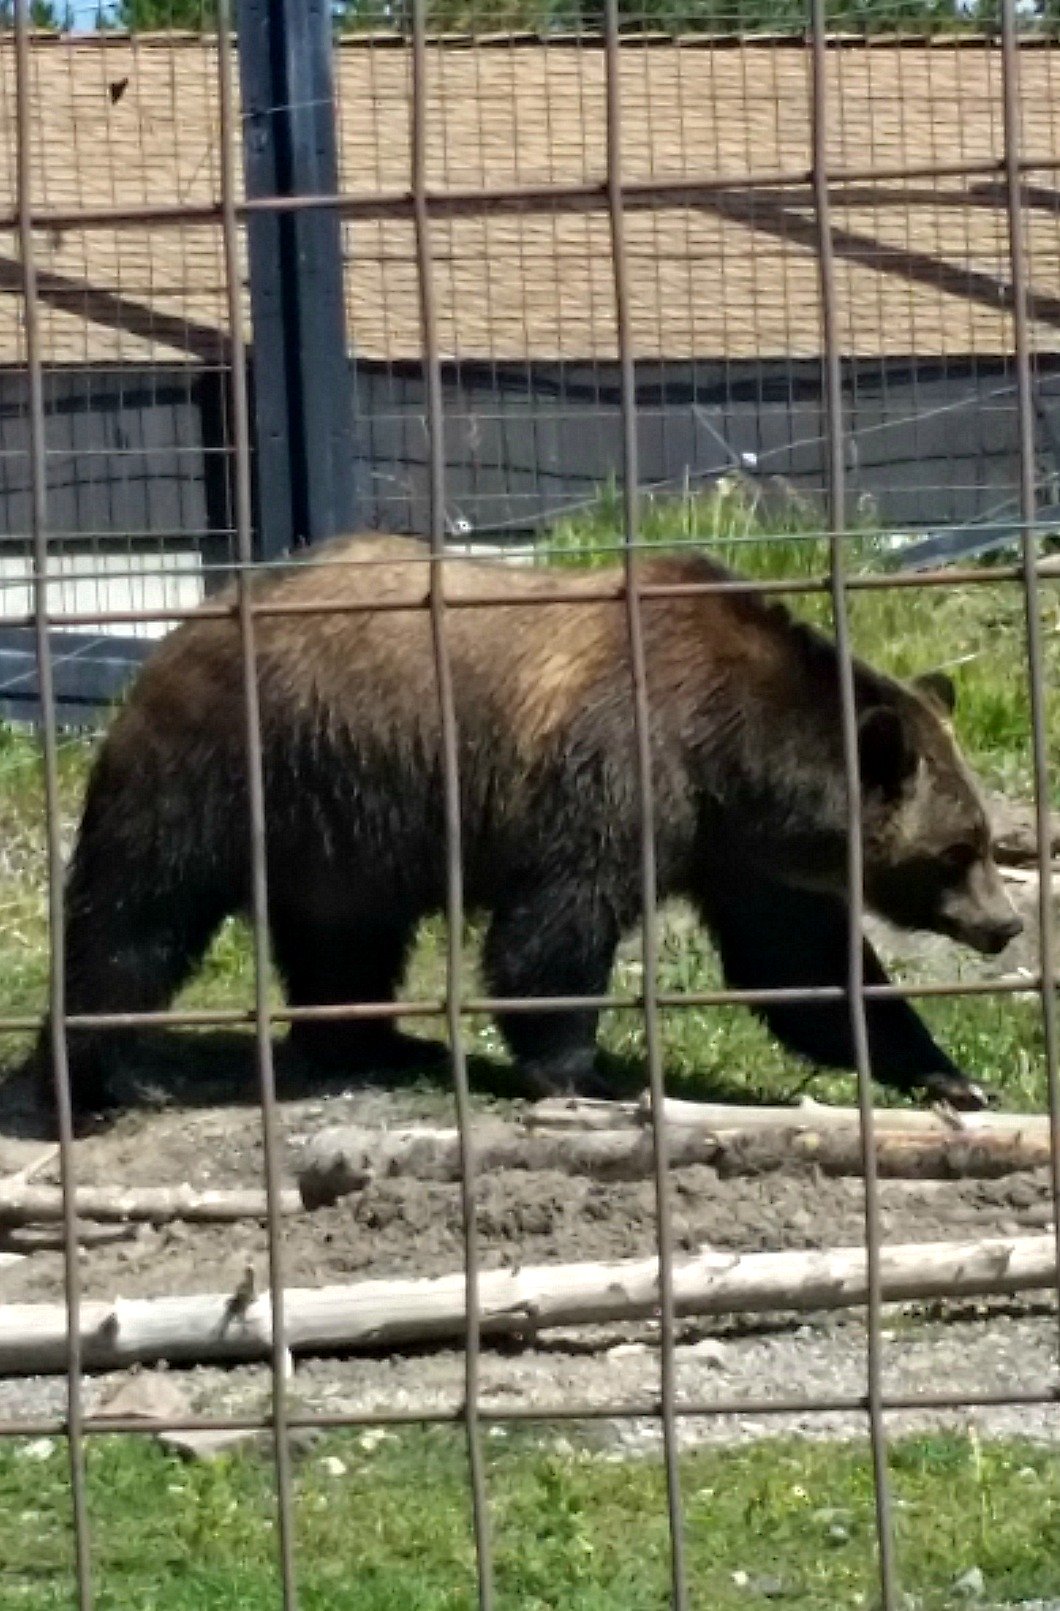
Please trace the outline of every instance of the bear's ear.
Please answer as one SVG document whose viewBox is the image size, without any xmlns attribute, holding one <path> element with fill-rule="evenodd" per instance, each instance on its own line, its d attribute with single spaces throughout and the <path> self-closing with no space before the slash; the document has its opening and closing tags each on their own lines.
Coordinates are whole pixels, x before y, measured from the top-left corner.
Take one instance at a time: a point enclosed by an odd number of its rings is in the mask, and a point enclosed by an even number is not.
<svg viewBox="0 0 1060 1611">
<path fill-rule="evenodd" d="M 956 687 L 952 679 L 944 671 L 933 671 L 919 675 L 912 680 L 914 688 L 933 702 L 941 707 L 947 716 L 952 716 L 956 708 L 957 698 Z"/>
<path fill-rule="evenodd" d="M 862 787 L 882 791 L 886 797 L 897 794 L 916 766 L 916 756 L 900 711 L 890 706 L 881 705 L 870 708 L 861 715 L 858 725 L 859 761 Z"/>
</svg>

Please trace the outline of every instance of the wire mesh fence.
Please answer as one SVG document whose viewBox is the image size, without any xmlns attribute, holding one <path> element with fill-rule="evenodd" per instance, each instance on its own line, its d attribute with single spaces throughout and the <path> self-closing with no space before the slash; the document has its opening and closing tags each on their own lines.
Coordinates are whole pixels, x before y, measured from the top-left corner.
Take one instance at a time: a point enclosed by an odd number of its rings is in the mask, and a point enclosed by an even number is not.
<svg viewBox="0 0 1060 1611">
<path fill-rule="evenodd" d="M 0 1373 L 63 1377 L 66 1397 L 0 1395 L 0 1441 L 61 1436 L 69 1451 L 70 1578 L 79 1606 L 109 1603 L 112 1551 L 100 1571 L 90 1450 L 107 1434 L 265 1429 L 272 1440 L 276 1603 L 327 1604 L 326 1562 L 300 1545 L 306 1498 L 293 1455 L 299 1431 L 459 1422 L 466 1442 L 467 1538 L 437 1604 L 558 1604 L 564 1581 L 530 1598 L 511 1565 L 524 1548 L 492 1472 L 490 1437 L 520 1424 L 652 1421 L 662 1457 L 648 1604 L 720 1604 L 685 1457 L 700 1423 L 857 1415 L 871 1454 L 872 1564 L 858 1592 L 891 1610 L 927 1589 L 904 1574 L 889 1431 L 893 1415 L 1055 1406 L 1053 1308 L 1047 1369 L 924 1392 L 889 1367 L 890 1302 L 1055 1289 L 1060 1126 L 1052 896 L 1053 465 L 1057 241 L 1050 18 L 1021 33 L 1015 4 L 896 33 L 890 10 L 777 15 L 439 9 L 333 13 L 337 189 L 250 191 L 243 172 L 270 116 L 314 109 L 314 95 L 244 113 L 230 9 L 104 12 L 84 35 L 42 36 L 21 0 L 0 46 L 11 269 L 0 337 L 5 345 L 3 631 L 31 635 L 42 764 L 15 734 L 0 756 L 9 837 L 0 920 L 8 919 L 0 1034 L 43 1075 L 59 1193 L 25 1196 L 36 1151 L 0 1186 L 0 1225 L 57 1223 L 63 1275 L 0 1262 Z M 788 1048 L 856 1076 L 855 1217 L 862 1244 L 773 1269 L 734 1234 L 724 1256 L 690 1243 L 688 1159 L 726 1176 L 717 1130 L 751 1123 L 733 1104 L 698 1153 L 665 1093 L 674 1065 L 702 1099 L 733 1052 L 761 1061 L 765 1042 L 706 1036 L 751 1006 Z M 442 1031 L 455 1122 L 445 1131 L 459 1269 L 387 1245 L 359 1262 L 380 1280 L 350 1286 L 349 1217 L 315 1221 L 289 1188 L 291 1134 L 277 1090 L 295 1055 L 348 1077 L 395 1054 L 397 1020 Z M 644 1187 L 639 1262 L 563 1264 L 545 1230 L 506 1269 L 489 1206 L 495 1156 L 473 1093 L 498 1024 L 534 1095 L 596 1091 L 599 1014 L 645 1090 L 635 1148 L 607 1132 Z M 342 218 L 342 308 L 354 405 L 354 504 L 363 525 L 424 537 L 278 556 L 264 544 L 272 472 L 308 451 L 269 437 L 261 220 Z M 912 1000 L 972 1059 L 1003 1047 L 1023 1072 L 1003 1093 L 1034 1112 L 1003 1133 L 1036 1164 L 1043 1236 L 890 1247 L 887 1138 L 873 1083 L 974 1108 L 980 1094 L 911 1014 Z M 690 1316 L 860 1307 L 864 1341 L 853 1386 L 712 1392 L 688 1364 Z M 508 1391 L 490 1337 L 645 1321 L 651 1346 L 635 1389 Z M 998 880 L 986 812 L 952 743 L 947 708 L 865 669 L 862 647 L 903 677 L 949 660 L 972 704 L 969 750 L 995 790 L 1030 796 L 1029 946 L 1011 961 L 1018 923 Z M 113 634 L 163 636 L 192 616 L 114 724 L 77 830 L 85 751 L 62 734 L 60 668 Z M 302 1402 L 294 1359 L 457 1340 L 462 1366 L 446 1392 Z M 98 1372 L 207 1360 L 267 1364 L 269 1403 L 218 1395 L 228 1409 L 109 1410 Z M 175 1060 L 177 1101 L 219 1109 L 106 1144 L 78 1127 L 130 1054 L 128 1031 L 147 1034 L 149 1078 Z M 221 1217 L 229 1229 L 138 1269 L 82 1254 L 90 1222 Z M 952 958 L 892 982 L 865 938 L 875 914 L 1001 954 L 996 968 L 956 977 Z M 724 980 L 661 914 L 674 896 L 692 900 L 721 949 Z M 953 542 L 945 567 L 899 568 L 911 529 Z M 416 925 L 441 916 L 445 937 L 399 996 Z M 301 352 L 280 354 L 303 425 L 319 402 Z M 556 568 L 468 562 L 476 544 L 521 547 Z M 222 1094 L 237 1068 L 260 1128 L 239 1127 Z M 721 1094 L 784 1091 L 768 1059 Z M 769 608 L 778 595 L 828 627 L 834 648 Z M 627 1109 L 574 1102 L 551 1122 L 633 1118 Z M 490 911 L 481 979 L 468 964 L 467 929 Z M 834 1238 L 804 1210 L 791 1257 Z M 107 23 L 188 26 L 195 34 L 108 32 Z M 3 1112 L 31 1136 L 34 1110 L 19 1093 Z M 164 1151 L 187 1128 L 175 1197 Z M 215 1184 L 227 1166 L 247 1189 L 238 1204 Z M 703 565 L 702 555 L 739 559 L 741 577 Z M 123 1304 L 104 1288 L 126 1277 L 138 1295 Z M 212 943 L 204 984 L 180 995 Z"/>
<path fill-rule="evenodd" d="M 823 438 L 814 226 L 808 186 L 810 135 L 805 52 L 798 39 L 646 39 L 625 37 L 621 73 L 632 132 L 628 163 L 632 338 L 648 481 L 714 478 L 731 460 L 821 491 Z M 995 161 L 1001 84 L 993 43 L 956 36 L 932 47 L 890 41 L 829 52 L 834 117 L 828 160 L 849 181 L 834 194 L 839 329 L 850 397 L 851 492 L 884 506 L 887 523 L 955 522 L 981 513 L 986 464 L 1013 429 L 1010 316 L 998 291 L 1005 260 L 1003 195 L 992 180 L 931 173 L 932 167 Z M 520 183 L 550 188 L 513 216 L 461 216 L 440 226 L 445 262 L 438 275 L 446 375 L 450 388 L 451 519 L 475 530 L 518 529 L 591 493 L 615 468 L 619 427 L 616 325 L 606 274 L 606 222 L 599 194 L 563 210 L 555 188 L 601 183 L 605 102 L 602 56 L 591 40 L 443 51 L 430 91 L 436 127 L 434 182 L 459 188 Z M 350 225 L 348 257 L 361 386 L 377 441 L 380 511 L 400 520 L 424 455 L 415 376 L 415 293 L 408 224 Z M 402 58 L 353 40 L 338 52 L 343 149 L 370 166 L 373 151 L 387 153 L 381 183 L 402 163 Z M 1052 151 L 1049 49 L 1028 57 L 1028 73 L 1043 75 L 1027 146 Z M 929 447 L 933 409 L 964 409 L 959 445 L 946 415 Z M 864 165 L 879 173 L 923 169 L 921 179 L 856 182 Z M 1053 232 L 1045 218 L 1038 244 L 1046 283 Z M 1012 457 L 998 499 L 1014 492 Z M 388 462 L 386 448 L 404 422 L 406 433 Z M 672 189 L 640 196 L 653 181 Z"/>
</svg>

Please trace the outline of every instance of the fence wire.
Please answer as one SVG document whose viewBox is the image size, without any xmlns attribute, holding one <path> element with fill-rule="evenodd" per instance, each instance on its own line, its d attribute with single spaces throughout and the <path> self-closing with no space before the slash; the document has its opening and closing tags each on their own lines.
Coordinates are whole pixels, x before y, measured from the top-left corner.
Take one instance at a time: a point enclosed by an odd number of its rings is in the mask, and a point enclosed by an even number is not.
<svg viewBox="0 0 1060 1611">
<path fill-rule="evenodd" d="M 26 0 L 15 0 L 13 52 L 0 47 L 17 140 L 4 226 L 18 238 L 9 309 L 17 303 L 27 388 L 21 440 L 0 449 L 25 494 L 24 557 L 2 625 L 33 630 L 43 749 L 51 1043 L 63 1202 L 68 1400 L 64 1416 L 0 1417 L 0 1438 L 61 1435 L 68 1439 L 77 1597 L 84 1611 L 96 1603 L 85 1463 L 89 1439 L 118 1431 L 270 1429 L 275 1453 L 279 1588 L 286 1611 L 302 1603 L 291 1435 L 304 1429 L 464 1424 L 479 1606 L 499 1604 L 485 1435 L 503 1424 L 652 1418 L 660 1426 L 666 1481 L 670 1602 L 679 1611 L 699 1603 L 687 1560 L 681 1424 L 699 1417 L 864 1414 L 872 1451 L 881 1605 L 901 1606 L 886 1421 L 891 1412 L 1056 1403 L 1056 1389 L 890 1392 L 883 1377 L 883 1249 L 867 1007 L 878 1000 L 1037 996 L 1042 1006 L 1054 1200 L 1060 1200 L 1060 1102 L 1053 923 L 1045 591 L 1058 568 L 1040 552 L 1039 503 L 1049 419 L 1042 390 L 1056 363 L 1057 306 L 1039 289 L 1057 270 L 1055 51 L 1047 37 L 1020 45 L 1014 0 L 1001 0 L 1000 37 L 850 44 L 831 38 L 824 0 L 812 0 L 801 41 L 631 36 L 617 0 L 605 0 L 596 36 L 455 44 L 432 35 L 426 0 L 415 0 L 406 35 L 342 40 L 336 50 L 343 179 L 337 194 L 244 199 L 238 165 L 242 136 L 227 0 L 218 0 L 213 40 L 38 41 Z M 319 598 L 294 604 L 257 596 L 245 232 L 254 215 L 324 209 L 344 218 L 347 313 L 371 445 L 357 449 L 382 483 L 369 502 L 379 524 L 421 528 L 438 740 L 447 936 L 444 990 L 404 1000 L 277 1004 L 270 995 L 268 830 L 257 634 L 279 615 L 313 633 L 344 612 L 381 618 L 412 609 L 406 597 L 337 602 L 324 558 Z M 454 533 L 518 530 L 573 507 L 580 481 L 617 480 L 613 530 L 595 545 L 620 554 L 621 574 L 576 588 L 579 607 L 622 606 L 635 777 L 642 988 L 527 998 L 475 993 L 465 975 L 465 798 L 452 646 L 454 612 L 511 607 L 510 592 L 459 592 Z M 864 1392 L 699 1398 L 681 1393 L 662 1014 L 700 1008 L 846 1002 L 857 1059 L 868 1292 Z M 702 597 L 787 595 L 829 600 L 839 658 L 849 901 L 845 981 L 824 988 L 667 990 L 661 986 L 652 668 L 645 641 L 644 607 Z M 86 1359 L 68 1039 L 88 1030 L 252 1028 L 262 1122 L 272 1401 L 269 1413 L 153 1419 L 85 1413 Z M 238 630 L 245 724 L 252 958 L 250 1006 L 71 1012 L 65 994 L 63 753 L 54 672 L 57 630 L 165 629 L 194 613 Z M 484 1403 L 479 1186 L 467 1050 L 468 1019 L 546 1010 L 635 1014 L 644 1026 L 655 1196 L 659 1391 L 615 1402 Z M 444 1020 L 461 1158 L 465 1374 L 460 1406 L 303 1413 L 293 1401 L 273 1030 L 283 1024 L 397 1021 Z M 989 979 L 878 985 L 863 976 L 865 902 L 851 608 L 866 593 L 986 587 L 1021 591 L 1025 612 L 1040 895 L 1038 969 Z M 140 584 L 170 540 L 188 545 L 206 519 L 203 489 L 184 524 L 151 502 L 185 456 L 219 460 L 210 567 L 237 580 L 233 601 L 144 595 L 111 605 L 97 513 L 64 516 L 70 450 L 48 438 L 62 374 L 85 393 L 136 337 L 135 362 L 181 362 L 180 401 L 219 377 L 210 444 L 169 441 L 167 469 L 140 446 L 78 448 L 127 458 L 142 512 L 115 541 L 141 545 Z M 1001 497 L 1018 499 L 1021 549 L 1017 562 L 910 573 L 851 569 L 850 449 L 906 417 L 924 429 L 956 407 L 938 388 L 951 377 L 1012 435 L 1015 452 L 992 480 L 978 460 L 961 471 L 984 512 Z M 808 536 L 828 535 L 828 573 L 668 584 L 643 579 L 645 486 L 774 463 L 803 495 L 824 494 Z M 109 106 L 130 105 L 141 195 L 116 182 L 120 158 L 98 163 L 98 185 L 68 186 L 53 178 L 63 138 L 82 146 L 78 62 L 103 71 Z M 699 436 L 673 424 L 664 399 L 678 380 L 692 409 L 735 372 L 758 405 L 780 379 L 781 440 L 743 431 L 728 393 Z M 864 418 L 856 366 L 875 357 L 880 396 Z M 519 607 L 570 604 L 573 592 L 558 575 Z M 97 606 L 67 591 L 72 537 Z M 33 1032 L 40 1015 L 14 1007 L 0 1014 L 0 1034 Z M 955 526 L 969 513 L 956 478 L 943 486 Z M 575 455 L 546 487 L 560 442 L 570 432 Z M 472 440 L 494 408 L 494 459 Z M 156 73 L 172 87 L 168 108 L 148 91 Z M 197 132 L 171 143 L 178 107 Z M 694 459 L 706 441 L 723 455 L 713 468 Z M 813 370 L 815 392 L 801 411 L 795 394 Z M 518 398 L 516 436 L 499 399 Z"/>
</svg>

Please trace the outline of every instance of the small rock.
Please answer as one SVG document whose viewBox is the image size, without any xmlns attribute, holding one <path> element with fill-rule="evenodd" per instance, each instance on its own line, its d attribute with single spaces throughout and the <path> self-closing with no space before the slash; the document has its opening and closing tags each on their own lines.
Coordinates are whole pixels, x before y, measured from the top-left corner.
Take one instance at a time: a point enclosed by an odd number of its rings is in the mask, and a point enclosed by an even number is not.
<svg viewBox="0 0 1060 1611">
<path fill-rule="evenodd" d="M 985 1580 L 982 1570 L 975 1565 L 956 1578 L 953 1583 L 953 1591 L 965 1598 L 972 1599 L 981 1597 L 985 1588 Z"/>
<path fill-rule="evenodd" d="M 129 1418 L 160 1421 L 177 1420 L 190 1415 L 191 1405 L 188 1396 L 166 1371 L 142 1371 L 120 1383 L 113 1391 L 103 1396 L 96 1413 L 102 1417 Z"/>
<path fill-rule="evenodd" d="M 56 1447 L 54 1440 L 49 1438 L 40 1438 L 31 1441 L 22 1446 L 21 1453 L 22 1458 L 35 1461 L 42 1462 L 50 1458 Z"/>
<path fill-rule="evenodd" d="M 689 1220 L 681 1215 L 673 1215 L 671 1227 L 671 1233 L 675 1246 L 685 1251 L 696 1251 L 701 1243 Z"/>
<path fill-rule="evenodd" d="M 607 1350 L 607 1357 L 612 1358 L 634 1357 L 648 1354 L 650 1350 L 648 1344 L 641 1342 L 618 1343 Z"/>
<path fill-rule="evenodd" d="M 1052 1217 L 1050 1200 L 1043 1201 L 1043 1188 L 1038 1182 L 1032 1179 L 1018 1177 L 1010 1182 L 1006 1194 L 1008 1205 L 1017 1210 L 1044 1209 L 1050 1220 Z"/>
<path fill-rule="evenodd" d="M 301 1427 L 299 1428 L 289 1428 L 287 1432 L 287 1444 L 293 1456 L 306 1456 L 314 1451 L 324 1435 L 322 1429 L 314 1427 Z M 268 1434 L 271 1443 L 272 1433 Z"/>
<path fill-rule="evenodd" d="M 747 1587 L 750 1580 L 748 1574 L 744 1571 L 738 1569 L 731 1574 L 731 1579 L 734 1585 L 738 1588 L 742 1588 Z"/>
<path fill-rule="evenodd" d="M 840 1523 L 832 1523 L 827 1530 L 827 1536 L 833 1542 L 838 1544 L 848 1542 L 850 1538 L 850 1534 L 848 1529 Z"/>
<path fill-rule="evenodd" d="M 329 1476 L 337 1478 L 345 1475 L 348 1469 L 345 1463 L 339 1458 L 335 1456 L 327 1456 L 321 1462 L 321 1469 Z"/>
<path fill-rule="evenodd" d="M 783 1596 L 785 1592 L 785 1587 L 783 1582 L 779 1577 L 768 1575 L 752 1578 L 747 1586 L 755 1593 L 764 1598 L 775 1598 Z"/>
<path fill-rule="evenodd" d="M 199 1461 L 212 1461 L 239 1450 L 261 1444 L 263 1435 L 259 1430 L 211 1430 L 163 1432 L 158 1434 L 158 1441 L 164 1447 L 190 1460 Z"/>
<path fill-rule="evenodd" d="M 685 1351 L 688 1358 L 714 1365 L 723 1365 L 728 1361 L 729 1351 L 726 1345 L 715 1338 L 703 1338 L 687 1347 Z"/>
<path fill-rule="evenodd" d="M 383 1428 L 370 1428 L 359 1436 L 358 1441 L 359 1446 L 362 1450 L 370 1451 L 391 1438 L 395 1435 Z"/>
</svg>

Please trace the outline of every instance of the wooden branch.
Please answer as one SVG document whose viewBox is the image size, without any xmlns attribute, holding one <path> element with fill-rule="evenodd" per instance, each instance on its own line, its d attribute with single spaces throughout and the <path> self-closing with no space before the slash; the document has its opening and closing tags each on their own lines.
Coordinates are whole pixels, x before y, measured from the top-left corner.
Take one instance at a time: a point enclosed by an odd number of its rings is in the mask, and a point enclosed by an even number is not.
<svg viewBox="0 0 1060 1611">
<path fill-rule="evenodd" d="M 257 1189 L 220 1190 L 195 1189 L 186 1184 L 173 1187 L 79 1187 L 74 1195 L 78 1219 L 109 1223 L 134 1221 L 158 1224 L 178 1219 L 193 1222 L 263 1221 L 267 1218 L 266 1193 Z M 19 1181 L 0 1182 L 0 1226 L 52 1223 L 63 1217 L 63 1194 L 60 1187 L 26 1185 Z M 301 1211 L 301 1201 L 297 1192 L 289 1189 L 278 1194 L 278 1210 L 285 1216 Z"/>
<path fill-rule="evenodd" d="M 268 1359 L 271 1347 L 271 1304 L 268 1296 L 211 1294 L 82 1304 L 80 1319 L 83 1355 L 87 1368 L 110 1369 L 138 1362 Z M 465 1334 L 466 1277 L 463 1271 L 432 1279 L 367 1282 L 285 1292 L 286 1343 L 291 1352 L 352 1351 L 458 1339 Z M 867 1287 L 865 1250 L 859 1247 L 738 1255 L 706 1249 L 674 1266 L 674 1304 L 679 1315 L 836 1309 L 864 1303 Z M 658 1312 L 658 1261 L 654 1258 L 493 1270 L 480 1274 L 479 1291 L 483 1332 L 489 1336 L 528 1336 L 546 1328 L 638 1319 Z M 885 1247 L 881 1253 L 882 1294 L 887 1301 L 1007 1294 L 1052 1286 L 1056 1279 L 1056 1243 L 1052 1235 Z M 67 1307 L 56 1305 L 0 1304 L 0 1374 L 64 1372 L 67 1361 Z"/>
<path fill-rule="evenodd" d="M 364 1190 L 373 1180 L 397 1176 L 456 1182 L 462 1173 L 459 1134 L 456 1129 L 401 1129 L 389 1131 L 348 1126 L 324 1129 L 306 1145 L 297 1177 L 302 1201 L 308 1210 L 331 1204 L 342 1196 Z M 668 1142 L 671 1168 L 710 1163 L 723 1175 L 756 1174 L 811 1163 L 829 1175 L 857 1176 L 863 1173 L 862 1139 L 857 1122 L 833 1128 L 771 1126 L 710 1130 L 687 1124 L 675 1126 Z M 485 1123 L 473 1133 L 477 1169 L 482 1173 L 504 1169 L 546 1171 L 611 1180 L 647 1179 L 654 1167 L 652 1136 L 648 1127 L 533 1133 L 511 1124 Z M 876 1168 L 882 1177 L 915 1179 L 996 1178 L 1012 1172 L 1049 1165 L 1049 1134 L 964 1132 L 936 1123 L 934 1131 L 883 1131 L 876 1136 Z"/>
</svg>

